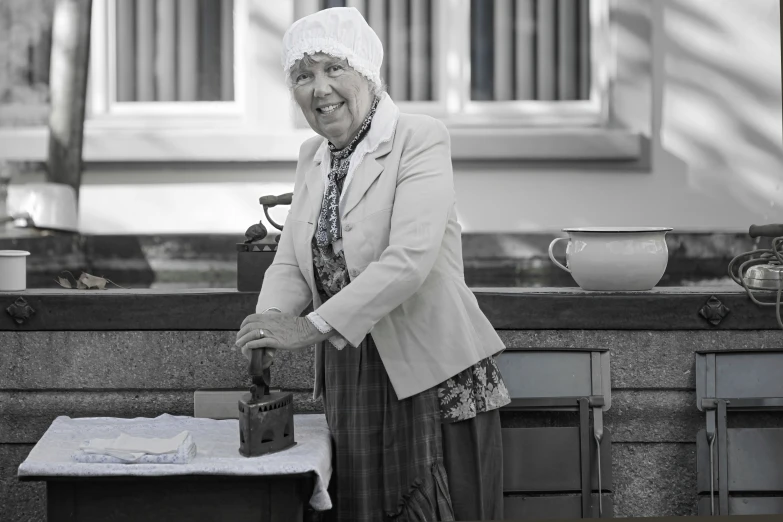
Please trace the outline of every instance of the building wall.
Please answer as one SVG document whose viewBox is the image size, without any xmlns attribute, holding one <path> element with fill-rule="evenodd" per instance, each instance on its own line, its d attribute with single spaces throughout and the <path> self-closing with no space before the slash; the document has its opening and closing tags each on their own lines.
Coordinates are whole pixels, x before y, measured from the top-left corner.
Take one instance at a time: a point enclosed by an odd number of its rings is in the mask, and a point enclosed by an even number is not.
<svg viewBox="0 0 783 522">
<path fill-rule="evenodd" d="M 624 122 L 649 137 L 649 157 L 638 166 L 576 164 L 544 166 L 520 162 L 492 163 L 457 162 L 454 166 L 460 216 L 465 232 L 555 232 L 563 226 L 634 225 L 671 226 L 680 231 L 744 232 L 753 223 L 781 222 L 780 209 L 783 204 L 783 134 L 781 130 L 781 87 L 779 5 L 776 0 L 635 0 L 642 12 L 618 21 L 617 35 L 624 68 L 619 73 L 617 94 Z M 239 233 L 263 216 L 257 197 L 290 191 L 293 185 L 294 163 L 267 164 L 159 165 L 88 165 L 81 194 L 81 229 L 87 233 Z M 285 209 L 276 209 L 272 216 L 284 219 Z"/>
</svg>

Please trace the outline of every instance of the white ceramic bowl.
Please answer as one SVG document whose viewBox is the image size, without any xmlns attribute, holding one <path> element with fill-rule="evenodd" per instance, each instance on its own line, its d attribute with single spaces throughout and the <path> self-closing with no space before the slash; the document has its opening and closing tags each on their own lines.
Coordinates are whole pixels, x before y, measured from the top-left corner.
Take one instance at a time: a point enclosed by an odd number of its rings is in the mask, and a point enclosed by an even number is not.
<svg viewBox="0 0 783 522">
<path fill-rule="evenodd" d="M 0 291 L 21 291 L 26 290 L 26 257 L 30 255 L 30 252 L 18 250 L 0 250 Z"/>
<path fill-rule="evenodd" d="M 78 232 L 78 209 L 76 192 L 71 186 L 57 183 L 28 183 L 26 184 L 10 185 L 8 193 L 8 213 L 12 215 L 29 215 L 36 228 Z"/>
<path fill-rule="evenodd" d="M 661 227 L 591 227 L 589 228 L 564 228 L 569 238 L 557 238 L 549 245 L 549 258 L 560 268 L 570 273 L 578 285 L 584 290 L 599 291 L 643 291 L 653 289 L 663 276 L 668 263 L 668 250 L 664 236 L 673 228 Z M 568 241 L 565 267 L 554 256 L 553 249 L 556 243 L 562 240 Z"/>
</svg>

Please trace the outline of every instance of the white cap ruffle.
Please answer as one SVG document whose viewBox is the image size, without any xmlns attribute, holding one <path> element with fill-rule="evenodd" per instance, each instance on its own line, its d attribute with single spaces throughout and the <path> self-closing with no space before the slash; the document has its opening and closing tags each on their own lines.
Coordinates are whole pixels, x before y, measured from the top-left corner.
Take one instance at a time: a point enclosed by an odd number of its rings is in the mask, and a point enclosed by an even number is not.
<svg viewBox="0 0 783 522">
<path fill-rule="evenodd" d="M 306 54 L 324 53 L 336 57 L 347 60 L 351 67 L 374 83 L 379 89 L 382 87 L 380 73 L 383 56 L 383 47 L 379 38 L 357 9 L 352 7 L 337 7 L 322 10 L 297 20 L 286 32 L 283 38 L 282 65 L 286 75 L 293 65 Z"/>
</svg>

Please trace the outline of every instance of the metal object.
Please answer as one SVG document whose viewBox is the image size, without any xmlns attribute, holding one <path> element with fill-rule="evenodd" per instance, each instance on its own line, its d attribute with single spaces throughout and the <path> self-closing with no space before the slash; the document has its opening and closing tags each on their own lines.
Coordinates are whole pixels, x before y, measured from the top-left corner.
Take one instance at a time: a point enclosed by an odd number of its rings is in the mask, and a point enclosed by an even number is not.
<svg viewBox="0 0 783 522">
<path fill-rule="evenodd" d="M 589 402 L 585 397 L 578 399 L 579 411 L 580 456 L 582 518 L 589 518 L 591 511 L 591 494 L 592 490 L 591 483 L 590 449 L 589 426 Z M 600 451 L 598 455 L 600 461 Z"/>
<path fill-rule="evenodd" d="M 287 193 L 277 196 L 264 196 L 259 199 L 259 202 L 263 207 L 265 215 L 271 224 L 280 231 L 283 231 L 283 226 L 278 224 L 269 216 L 268 209 L 280 205 L 289 205 L 292 203 L 293 193 Z"/>
<path fill-rule="evenodd" d="M 754 238 L 767 237 L 772 238 L 770 249 L 756 249 L 736 256 L 728 265 L 728 271 L 731 278 L 738 284 L 744 288 L 749 298 L 758 306 L 775 306 L 777 323 L 783 330 L 783 320 L 780 309 L 783 292 L 783 224 L 773 224 L 771 225 L 751 225 L 749 229 L 749 235 Z M 776 297 L 774 302 L 759 301 L 753 292 L 776 292 Z M 743 262 L 735 269 L 736 264 L 746 258 Z"/>
<path fill-rule="evenodd" d="M 261 288 L 265 271 L 272 263 L 281 235 L 277 234 L 274 238 L 274 244 L 267 239 L 268 231 L 262 221 L 250 226 L 245 233 L 245 242 L 237 244 L 237 290 L 258 292 Z M 280 205 L 290 205 L 293 198 L 293 193 L 287 193 L 277 196 L 263 196 L 259 198 L 259 202 L 262 206 L 267 219 L 274 228 L 283 231 L 283 226 L 278 224 L 270 217 L 268 209 Z"/>
<path fill-rule="evenodd" d="M 783 428 L 728 428 L 726 432 L 729 479 L 727 485 L 728 493 L 724 508 L 728 508 L 728 513 L 719 511 L 716 492 L 714 514 L 722 516 L 783 514 L 783 475 L 779 472 L 783 464 Z M 702 429 L 697 437 L 698 483 L 698 516 L 709 516 L 711 511 L 710 504 L 709 489 L 706 479 L 708 475 L 707 463 L 710 452 Z M 718 465 L 716 460 L 716 475 Z M 714 489 L 718 490 L 717 483 Z M 727 405 L 730 410 L 732 405 Z"/>
<path fill-rule="evenodd" d="M 699 311 L 699 315 L 701 316 L 715 326 L 717 326 L 730 311 L 717 297 L 711 296 L 705 304 Z"/>
<path fill-rule="evenodd" d="M 270 392 L 269 388 L 271 372 L 269 368 L 262 369 L 262 349 L 253 350 L 249 369 L 253 383 L 248 394 L 244 395 L 239 402 L 240 454 L 246 457 L 255 457 L 284 450 L 295 444 L 293 409 L 293 394 L 289 392 Z"/>
<path fill-rule="evenodd" d="M 78 232 L 78 208 L 76 191 L 71 186 L 60 183 L 50 183 L 28 183 L 8 186 L 7 214 L 18 221 L 17 225 L 41 229 L 71 232 Z"/>
<path fill-rule="evenodd" d="M 724 515 L 728 515 L 728 486 L 729 480 L 728 476 L 727 413 L 727 401 L 723 400 L 719 400 L 717 413 L 718 459 L 718 472 L 719 480 L 718 484 L 719 494 L 719 512 Z"/>
<path fill-rule="evenodd" d="M 518 449 L 529 446 L 519 442 L 523 438 L 528 442 L 535 440 L 542 452 L 552 451 L 562 462 L 555 466 L 550 462 L 532 468 L 543 470 L 534 477 L 525 476 L 531 463 L 527 456 L 525 469 L 518 469 L 512 456 L 506 479 L 508 491 L 535 491 L 540 495 L 540 488 L 525 489 L 524 485 L 533 480 L 553 484 L 560 484 L 561 491 L 572 491 L 578 487 L 580 494 L 578 515 L 575 504 L 568 517 L 580 516 L 587 519 L 595 516 L 596 503 L 599 518 L 607 516 L 603 504 L 603 481 L 601 461 L 603 457 L 609 457 L 606 444 L 611 444 L 609 434 L 604 432 L 603 411 L 610 408 L 609 352 L 585 351 L 539 352 L 507 350 L 496 359 L 511 396 L 511 402 L 502 409 L 508 411 L 577 411 L 579 416 L 577 453 L 571 446 L 573 438 L 560 440 L 557 431 L 573 428 L 547 428 L 505 429 L 504 448 L 508 447 L 509 458 Z M 542 509 L 551 507 L 542 496 L 507 497 L 515 517 L 520 513 L 538 516 L 537 506 Z M 597 484 L 597 500 L 594 495 L 593 454 L 596 460 Z M 572 459 L 578 460 L 578 467 L 571 468 Z M 611 467 L 607 479 L 611 489 Z M 591 436 L 590 415 L 591 411 L 593 419 Z M 611 514 L 612 505 L 610 501 L 607 506 Z M 539 435 L 538 430 L 548 432 Z"/>
<path fill-rule="evenodd" d="M 599 517 L 603 517 L 602 484 L 601 459 L 601 444 L 603 437 L 603 407 L 594 407 L 593 412 L 593 433 L 596 444 L 598 483 Z M 602 388 L 603 372 L 601 366 L 601 354 L 596 352 L 591 352 L 591 385 L 593 394 L 599 394 L 603 392 Z"/>
<path fill-rule="evenodd" d="M 15 302 L 6 309 L 8 313 L 14 320 L 17 324 L 22 325 L 35 314 L 35 310 L 21 297 L 18 297 Z"/>
<path fill-rule="evenodd" d="M 265 238 L 267 234 L 267 228 L 260 222 L 253 225 L 246 230 L 245 235 L 245 239 L 244 244 L 249 244 L 261 241 Z"/>
<path fill-rule="evenodd" d="M 237 289 L 241 292 L 253 292 L 258 293 L 261 289 L 265 273 L 274 260 L 278 245 L 276 244 L 262 243 L 249 244 L 245 243 L 237 243 Z"/>
<path fill-rule="evenodd" d="M 269 215 L 268 209 L 280 205 L 289 205 L 292 203 L 293 193 L 288 193 L 277 196 L 264 196 L 259 199 L 259 201 L 263 208 L 266 217 L 270 224 L 282 232 L 284 227 L 276 223 Z M 275 238 L 275 241 L 279 243 L 281 237 L 279 233 Z"/>
<path fill-rule="evenodd" d="M 748 287 L 754 290 L 769 291 L 778 291 L 783 285 L 783 266 L 771 264 L 763 264 L 759 265 L 751 266 L 743 276 L 744 281 Z"/>
<path fill-rule="evenodd" d="M 698 438 L 698 473 L 699 493 L 709 491 L 709 514 L 724 516 L 737 513 L 732 506 L 747 504 L 746 500 L 730 496 L 730 490 L 740 493 L 744 491 L 768 491 L 777 493 L 780 489 L 772 483 L 777 481 L 783 489 L 783 481 L 777 479 L 779 464 L 783 454 L 779 448 L 779 428 L 748 428 L 729 430 L 727 426 L 727 411 L 783 411 L 783 381 L 779 378 L 783 367 L 783 351 L 737 351 L 701 352 L 696 354 L 696 408 L 706 413 L 706 430 Z M 741 509 L 763 509 L 772 505 L 763 499 Z M 773 471 L 756 470 L 761 464 L 770 460 L 769 466 Z M 746 446 L 740 446 L 737 439 L 728 440 L 732 437 L 744 437 Z M 740 480 L 747 480 L 750 476 L 755 485 L 742 484 Z M 707 511 L 707 507 L 700 501 L 700 513 Z M 710 482 L 707 488 L 705 477 L 708 473 Z M 717 509 L 715 504 L 716 488 L 718 500 Z M 708 472 L 706 468 L 705 458 L 709 462 Z"/>
</svg>

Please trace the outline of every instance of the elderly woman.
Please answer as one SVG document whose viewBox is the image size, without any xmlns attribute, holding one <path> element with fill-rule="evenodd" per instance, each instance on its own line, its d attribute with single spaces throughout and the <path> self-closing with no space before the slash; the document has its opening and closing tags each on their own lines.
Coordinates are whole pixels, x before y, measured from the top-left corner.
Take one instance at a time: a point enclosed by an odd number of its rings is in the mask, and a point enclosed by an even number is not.
<svg viewBox="0 0 783 522">
<path fill-rule="evenodd" d="M 292 25 L 283 38 L 283 64 L 294 99 L 317 136 L 301 145 L 296 173 L 294 196 L 273 264 L 266 271 L 255 314 L 246 317 L 236 339 L 246 357 L 255 349 L 264 349 L 264 365 L 270 364 L 275 350 L 299 350 L 315 345 L 315 399 L 321 396 L 333 441 L 336 520 L 341 522 L 396 520 L 414 521 L 502 519 L 502 443 L 498 408 L 510 401 L 493 357 L 505 348 L 464 281 L 460 227 L 457 218 L 448 131 L 442 123 L 428 116 L 403 114 L 383 90 L 379 73 L 384 51 L 378 37 L 355 8 L 330 8 L 303 18 Z M 304 317 L 299 316 L 311 302 L 315 311 Z"/>
</svg>

